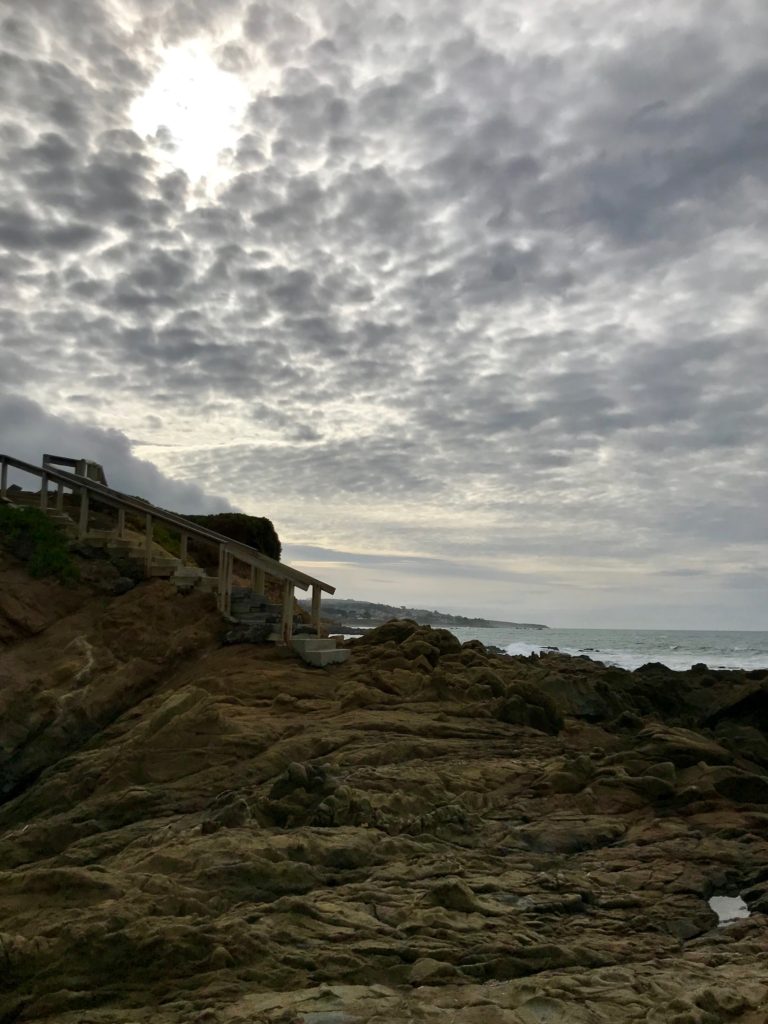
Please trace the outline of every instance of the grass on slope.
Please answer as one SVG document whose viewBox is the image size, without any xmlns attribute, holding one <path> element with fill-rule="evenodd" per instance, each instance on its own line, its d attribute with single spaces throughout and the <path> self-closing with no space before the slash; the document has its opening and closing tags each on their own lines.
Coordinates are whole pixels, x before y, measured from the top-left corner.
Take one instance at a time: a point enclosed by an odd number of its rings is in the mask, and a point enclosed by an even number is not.
<svg viewBox="0 0 768 1024">
<path fill-rule="evenodd" d="M 0 543 L 9 551 L 25 563 L 30 574 L 35 578 L 53 577 L 64 583 L 74 583 L 79 577 L 78 569 L 68 549 L 67 540 L 63 532 L 40 511 L 32 508 L 11 508 L 0 505 Z"/>
</svg>

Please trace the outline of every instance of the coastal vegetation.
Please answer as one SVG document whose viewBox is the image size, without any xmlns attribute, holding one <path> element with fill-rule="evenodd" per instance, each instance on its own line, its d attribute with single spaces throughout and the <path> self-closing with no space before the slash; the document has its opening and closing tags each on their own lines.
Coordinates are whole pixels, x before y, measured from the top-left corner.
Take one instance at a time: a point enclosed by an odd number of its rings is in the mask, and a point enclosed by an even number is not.
<svg viewBox="0 0 768 1024">
<path fill-rule="evenodd" d="M 41 511 L 33 508 L 16 508 L 0 505 L 0 544 L 25 563 L 31 576 L 38 578 L 53 577 L 63 583 L 74 583 L 79 576 L 76 564 L 70 553 L 65 533 Z"/>
</svg>

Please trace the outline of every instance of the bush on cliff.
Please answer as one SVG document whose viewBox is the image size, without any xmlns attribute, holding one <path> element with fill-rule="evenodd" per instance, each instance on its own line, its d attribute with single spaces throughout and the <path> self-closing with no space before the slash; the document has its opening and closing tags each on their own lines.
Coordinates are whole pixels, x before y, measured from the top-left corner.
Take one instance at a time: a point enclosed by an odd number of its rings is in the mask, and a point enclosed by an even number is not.
<svg viewBox="0 0 768 1024">
<path fill-rule="evenodd" d="M 43 512 L 32 508 L 11 508 L 0 505 L 0 540 L 5 548 L 26 564 L 30 575 L 39 578 L 52 576 L 64 583 L 73 583 L 79 578 L 77 567 L 69 551 L 65 534 Z"/>
</svg>

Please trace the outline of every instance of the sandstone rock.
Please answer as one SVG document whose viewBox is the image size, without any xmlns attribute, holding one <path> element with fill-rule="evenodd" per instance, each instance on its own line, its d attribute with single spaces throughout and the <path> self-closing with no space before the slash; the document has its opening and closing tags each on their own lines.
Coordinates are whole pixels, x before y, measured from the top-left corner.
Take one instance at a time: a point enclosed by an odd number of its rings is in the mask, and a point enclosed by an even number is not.
<svg viewBox="0 0 768 1024">
<path fill-rule="evenodd" d="M 723 747 L 704 736 L 683 728 L 668 728 L 661 726 L 652 726 L 639 733 L 637 737 L 638 751 L 653 761 L 665 761 L 673 763 L 677 768 L 684 768 L 701 762 L 714 765 L 727 764 L 733 760 L 732 755 Z"/>
<path fill-rule="evenodd" d="M 750 773 L 733 770 L 719 775 L 714 782 L 714 788 L 722 796 L 735 802 L 764 804 L 768 803 L 768 778 Z"/>
<path fill-rule="evenodd" d="M 409 979 L 412 985 L 432 985 L 454 980 L 457 973 L 455 968 L 452 964 L 427 957 L 417 960 L 413 965 L 409 973 Z"/>
<path fill-rule="evenodd" d="M 595 1023 L 642 1024 L 738 1019 L 755 1024 L 765 1016 L 767 814 L 758 797 L 766 772 L 759 731 L 729 698 L 758 682 L 741 674 L 626 672 L 579 659 L 500 657 L 478 645 L 457 645 L 414 623 L 387 624 L 372 642 L 350 644 L 351 660 L 323 679 L 273 647 L 221 644 L 222 622 L 201 594 L 180 598 L 165 583 L 142 584 L 117 599 L 83 587 L 71 606 L 41 612 L 36 635 L 9 624 L 0 661 L 0 757 L 8 788 L 0 805 L 0 1019 L 66 1024 L 182 1024 L 197 1020 L 347 1024 L 445 1019 L 467 1024 Z M 743 891 L 753 916 L 737 925 L 715 929 L 706 900 L 714 893 Z"/>
</svg>

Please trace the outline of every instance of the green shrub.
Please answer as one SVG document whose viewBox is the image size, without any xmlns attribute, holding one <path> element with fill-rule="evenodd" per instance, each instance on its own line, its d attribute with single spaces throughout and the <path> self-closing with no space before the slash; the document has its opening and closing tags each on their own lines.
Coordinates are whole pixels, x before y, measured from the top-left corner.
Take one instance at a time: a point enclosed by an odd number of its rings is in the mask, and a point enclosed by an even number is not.
<svg viewBox="0 0 768 1024">
<path fill-rule="evenodd" d="M 65 535 L 42 511 L 31 508 L 11 508 L 0 505 L 0 540 L 5 548 L 25 563 L 30 574 L 35 577 L 40 578 L 52 576 L 64 583 L 74 583 L 79 577 L 77 567 L 69 552 Z"/>
<path fill-rule="evenodd" d="M 181 552 L 180 535 L 172 533 L 170 528 L 160 522 L 155 522 L 153 526 L 153 540 L 173 556 L 178 558 Z M 144 526 L 141 527 L 143 533 Z"/>
</svg>

